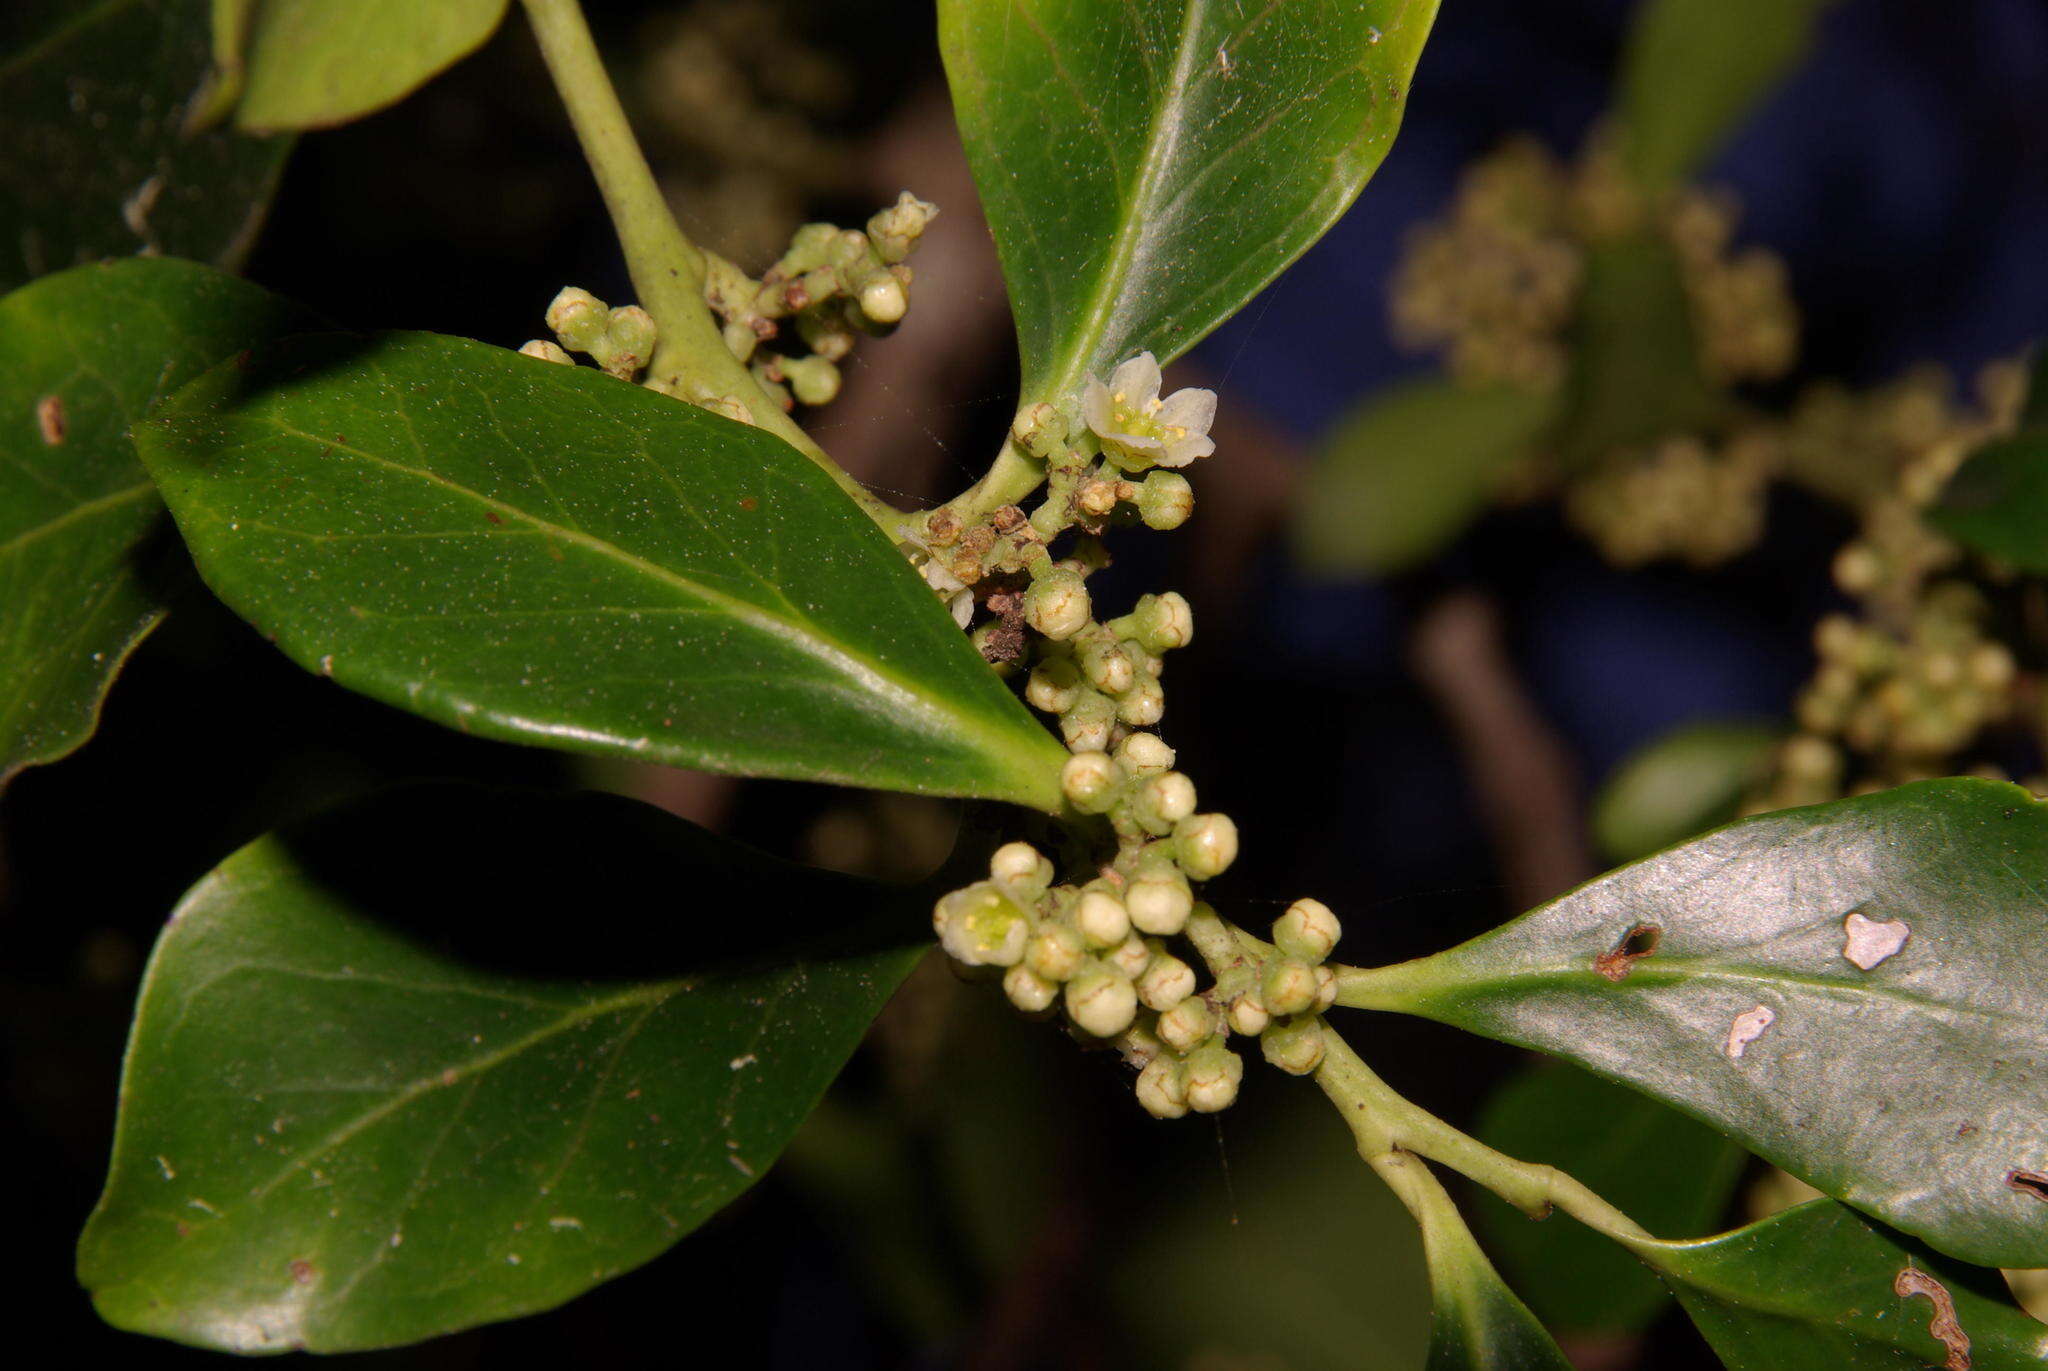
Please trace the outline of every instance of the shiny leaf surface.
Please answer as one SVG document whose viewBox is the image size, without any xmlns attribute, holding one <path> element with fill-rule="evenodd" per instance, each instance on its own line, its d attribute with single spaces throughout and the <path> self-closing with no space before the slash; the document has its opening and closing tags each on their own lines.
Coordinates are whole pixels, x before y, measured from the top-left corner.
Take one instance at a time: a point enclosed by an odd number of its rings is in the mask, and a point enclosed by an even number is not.
<svg viewBox="0 0 2048 1371">
<path fill-rule="evenodd" d="M 1571 1371 L 1571 1365 L 1530 1310 L 1504 1282 L 1479 1247 L 1449 1197 L 1433 1179 L 1403 1181 L 1400 1172 L 1423 1167 L 1420 1159 L 1397 1157 L 1383 1164 L 1382 1175 L 1411 1194 L 1423 1235 L 1425 1259 L 1430 1274 L 1432 1313 L 1431 1336 L 1425 1371 Z M 1390 1174 L 1384 1166 L 1400 1168 Z"/>
<path fill-rule="evenodd" d="M 267 131 L 324 127 L 348 121 L 393 104 L 481 45 L 503 21 L 507 0 L 214 0 L 222 21 L 220 63 L 226 87 L 241 90 L 235 120 L 245 129 Z"/>
<path fill-rule="evenodd" d="M 187 136 L 183 120 L 204 91 L 210 46 L 207 0 L 112 0 L 102 4 L 53 6 L 47 20 L 25 28 L 13 50 L 0 51 L 0 126 L 6 129 L 7 149 L 0 157 L 0 291 L 11 290 L 30 279 L 103 257 L 150 251 L 232 267 L 252 243 L 281 171 L 290 140 L 217 132 Z"/>
<path fill-rule="evenodd" d="M 485 736 L 678 765 L 1057 806 L 1061 749 L 997 679 L 890 541 L 808 460 L 769 434 L 590 370 L 547 363 L 479 343 L 423 333 L 297 340 L 212 372 L 172 399 L 139 442 L 208 584 L 298 662 L 378 699 Z"/>
<path fill-rule="evenodd" d="M 956 114 L 1002 260 L 1019 334 L 1025 401 L 1068 398 L 1081 381 L 1144 349 L 1166 362 L 1231 315 L 1323 233 L 1348 206 L 1386 153 L 1398 126 L 1417 59 L 1435 15 L 1437 0 L 1305 0 L 1289 5 L 1248 6 L 1207 0 L 941 0 L 940 36 Z"/>
<path fill-rule="evenodd" d="M 162 609 L 139 564 L 148 534 L 161 522 L 162 508 L 131 444 L 130 431 L 152 403 L 221 358 L 292 323 L 291 311 L 274 296 L 203 266 L 171 259 L 132 259 L 77 268 L 39 280 L 0 300 L 0 783 L 24 766 L 56 760 L 81 745 L 93 730 L 102 698 L 125 657 L 159 619 Z"/>
<path fill-rule="evenodd" d="M 1969 1262 L 2012 1267 L 2048 1266 L 2048 998 L 2048 809 L 2012 784 L 1963 779 L 1917 783 L 1874 795 L 1754 817 L 1607 875 L 1499 929 L 1428 959 L 1346 977 L 1344 1001 L 1409 1011 L 1566 1058 L 1681 1107 L 1818 1188 Z"/>
<path fill-rule="evenodd" d="M 785 1145 L 921 949 L 906 946 L 904 892 L 780 863 L 633 802 L 605 796 L 516 796 L 441 786 L 389 795 L 253 842 L 201 880 L 175 910 L 147 971 L 126 1065 L 111 1177 L 80 1244 L 79 1272 L 104 1317 L 122 1327 L 232 1351 L 349 1350 L 390 1345 L 550 1307 L 657 1255 L 751 1185 Z"/>
</svg>

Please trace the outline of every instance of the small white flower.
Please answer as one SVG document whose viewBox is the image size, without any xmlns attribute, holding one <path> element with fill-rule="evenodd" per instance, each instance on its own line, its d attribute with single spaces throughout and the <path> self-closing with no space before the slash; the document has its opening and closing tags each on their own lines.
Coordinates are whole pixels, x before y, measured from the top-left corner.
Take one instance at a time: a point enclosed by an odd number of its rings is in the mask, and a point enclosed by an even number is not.
<svg viewBox="0 0 2048 1371">
<path fill-rule="evenodd" d="M 1162 400 L 1159 395 L 1162 374 L 1151 352 L 1143 352 L 1117 366 L 1107 385 L 1091 377 L 1083 397 L 1083 418 L 1101 441 L 1105 457 L 1124 470 L 1134 472 L 1155 466 L 1179 468 L 1214 451 L 1214 442 L 1208 435 L 1217 408 L 1213 390 L 1185 388 Z"/>
<path fill-rule="evenodd" d="M 957 624 L 964 629 L 971 620 L 974 609 L 974 597 L 972 591 L 935 556 L 926 561 L 921 570 L 924 579 L 945 601 Z"/>
</svg>

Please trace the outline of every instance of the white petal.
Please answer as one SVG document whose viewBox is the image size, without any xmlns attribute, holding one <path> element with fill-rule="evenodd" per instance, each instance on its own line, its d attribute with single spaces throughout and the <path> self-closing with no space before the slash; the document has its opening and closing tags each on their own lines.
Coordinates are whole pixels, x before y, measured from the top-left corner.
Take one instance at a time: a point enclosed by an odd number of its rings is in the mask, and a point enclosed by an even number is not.
<svg viewBox="0 0 2048 1371">
<path fill-rule="evenodd" d="M 1136 409 L 1157 396 L 1161 383 L 1161 373 L 1152 352 L 1143 352 L 1119 365 L 1112 373 L 1109 384 L 1110 391 L 1121 397 L 1125 409 Z"/>
<path fill-rule="evenodd" d="M 921 570 L 923 577 L 934 590 L 944 594 L 949 594 L 964 588 L 964 583 L 937 559 L 933 558 L 925 563 Z"/>
<path fill-rule="evenodd" d="M 1184 467 L 1195 459 L 1211 455 L 1215 449 L 1214 441 L 1204 434 L 1195 435 L 1167 444 L 1165 453 L 1159 458 L 1159 465 L 1171 468 Z"/>
<path fill-rule="evenodd" d="M 1109 389 L 1100 381 L 1090 377 L 1084 391 L 1082 406 L 1082 415 L 1088 427 L 1099 435 L 1106 437 L 1114 431 L 1113 403 Z"/>
<path fill-rule="evenodd" d="M 1191 434 L 1207 434 L 1213 422 L 1217 405 L 1217 395 L 1210 389 L 1186 388 L 1176 392 L 1165 400 L 1156 418 L 1157 422 L 1170 429 L 1175 427 L 1184 428 Z"/>
<path fill-rule="evenodd" d="M 1118 432 L 1103 435 L 1106 443 L 1130 455 L 1156 458 L 1166 450 L 1166 444 L 1155 438 Z"/>
<path fill-rule="evenodd" d="M 958 626 L 963 629 L 967 627 L 974 613 L 974 597 L 971 590 L 963 589 L 951 600 L 949 607 Z"/>
</svg>

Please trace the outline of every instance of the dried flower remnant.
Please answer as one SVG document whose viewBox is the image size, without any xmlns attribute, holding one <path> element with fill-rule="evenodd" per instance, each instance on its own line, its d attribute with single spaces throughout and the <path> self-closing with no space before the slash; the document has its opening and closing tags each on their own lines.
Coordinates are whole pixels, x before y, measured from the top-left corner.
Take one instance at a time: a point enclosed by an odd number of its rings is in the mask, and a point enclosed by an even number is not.
<svg viewBox="0 0 2048 1371">
<path fill-rule="evenodd" d="M 1844 920 L 1845 943 L 1842 955 L 1861 970 L 1869 971 L 1895 955 L 1905 947 L 1910 937 L 1910 929 L 1902 920 L 1878 921 L 1869 919 L 1859 912 L 1851 911 Z"/>
</svg>

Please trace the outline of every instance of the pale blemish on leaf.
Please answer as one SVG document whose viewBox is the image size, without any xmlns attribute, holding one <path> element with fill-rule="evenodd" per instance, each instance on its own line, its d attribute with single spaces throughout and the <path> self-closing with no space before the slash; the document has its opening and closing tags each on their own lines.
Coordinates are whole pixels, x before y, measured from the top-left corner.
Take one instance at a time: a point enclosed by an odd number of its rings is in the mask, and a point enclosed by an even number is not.
<svg viewBox="0 0 2048 1371">
<path fill-rule="evenodd" d="M 1900 1271 L 1894 1281 L 1894 1292 L 1904 1299 L 1922 1295 L 1929 1300 L 1933 1311 L 1928 1327 L 1928 1332 L 1946 1348 L 1945 1371 L 1970 1371 L 1972 1364 L 1970 1339 L 1961 1327 L 1950 1292 L 1934 1276 L 1909 1265 Z"/>
<path fill-rule="evenodd" d="M 1900 920 L 1881 921 L 1871 920 L 1859 912 L 1851 911 L 1844 920 L 1845 942 L 1842 955 L 1861 970 L 1870 971 L 1903 949 L 1911 936 L 1909 926 Z"/>
<path fill-rule="evenodd" d="M 66 431 L 66 417 L 61 395 L 53 393 L 39 398 L 36 407 L 37 422 L 42 440 L 47 446 L 56 446 L 63 443 Z"/>
<path fill-rule="evenodd" d="M 1725 1044 L 1726 1055 L 1732 1060 L 1742 1058 L 1748 1046 L 1763 1034 L 1777 1019 L 1776 1012 L 1765 1006 L 1759 1005 L 1738 1015 L 1732 1023 Z"/>
</svg>

